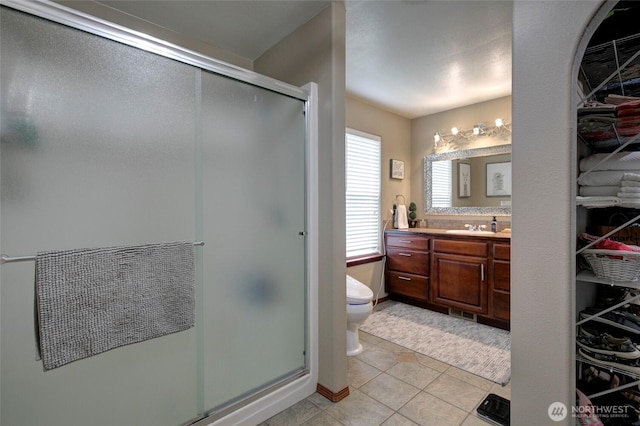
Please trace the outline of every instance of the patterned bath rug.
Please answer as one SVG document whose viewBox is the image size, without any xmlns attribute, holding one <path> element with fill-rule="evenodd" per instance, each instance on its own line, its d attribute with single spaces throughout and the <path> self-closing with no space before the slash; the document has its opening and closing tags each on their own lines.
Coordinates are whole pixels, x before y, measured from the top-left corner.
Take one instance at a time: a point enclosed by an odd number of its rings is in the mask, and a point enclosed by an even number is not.
<svg viewBox="0 0 640 426">
<path fill-rule="evenodd" d="M 511 362 L 510 345 L 511 341 L 510 332 L 481 324 L 405 304 L 394 302 L 386 302 L 377 308 L 361 326 L 360 330 L 433 358 L 502 385 L 509 383 Z"/>
</svg>

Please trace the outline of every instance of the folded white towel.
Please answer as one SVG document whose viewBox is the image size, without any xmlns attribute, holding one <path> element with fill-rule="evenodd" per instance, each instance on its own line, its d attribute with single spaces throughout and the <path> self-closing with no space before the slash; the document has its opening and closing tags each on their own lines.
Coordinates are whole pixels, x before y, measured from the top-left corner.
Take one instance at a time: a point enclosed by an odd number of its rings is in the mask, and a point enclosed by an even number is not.
<svg viewBox="0 0 640 426">
<path fill-rule="evenodd" d="M 640 182 L 640 174 L 632 173 L 624 173 L 622 177 L 623 180 L 627 180 Z"/>
<path fill-rule="evenodd" d="M 587 208 L 594 207 L 604 207 L 621 204 L 622 200 L 617 197 L 608 197 L 604 196 L 598 197 L 589 197 L 577 196 L 576 199 L 578 205 L 581 205 Z"/>
<path fill-rule="evenodd" d="M 640 186 L 631 186 L 621 185 L 620 190 L 620 192 L 627 193 L 640 193 Z"/>
<path fill-rule="evenodd" d="M 631 180 L 626 180 L 624 179 L 620 181 L 621 187 L 640 187 L 640 182 Z"/>
<path fill-rule="evenodd" d="M 584 196 L 616 196 L 618 192 L 622 190 L 620 186 L 614 185 L 607 186 L 580 186 L 579 191 L 579 195 Z"/>
<path fill-rule="evenodd" d="M 398 205 L 396 210 L 397 228 L 400 229 L 406 229 L 410 226 L 408 226 L 408 222 L 406 206 L 404 205 Z"/>
<path fill-rule="evenodd" d="M 625 173 L 624 171 L 596 171 L 588 173 L 579 175 L 578 182 L 579 185 L 588 186 L 603 186 L 620 185 L 622 178 Z"/>
<path fill-rule="evenodd" d="M 584 158 L 580 162 L 580 171 L 585 171 L 590 170 L 594 171 L 609 170 L 640 171 L 640 151 L 633 151 L 631 152 L 619 152 L 612 155 L 611 153 L 602 153 L 594 154 Z"/>
<path fill-rule="evenodd" d="M 640 199 L 631 199 L 627 198 L 625 199 L 618 199 L 621 201 L 618 205 L 618 206 L 628 208 L 633 208 L 637 209 L 640 208 Z"/>
<path fill-rule="evenodd" d="M 623 198 L 632 198 L 640 200 L 640 193 L 634 192 L 618 192 L 617 195 L 618 197 Z"/>
</svg>

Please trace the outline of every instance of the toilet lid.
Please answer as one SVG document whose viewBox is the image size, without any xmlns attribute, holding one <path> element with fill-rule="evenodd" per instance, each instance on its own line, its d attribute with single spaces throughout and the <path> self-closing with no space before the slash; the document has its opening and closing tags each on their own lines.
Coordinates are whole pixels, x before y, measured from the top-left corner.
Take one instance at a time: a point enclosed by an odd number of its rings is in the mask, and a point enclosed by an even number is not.
<svg viewBox="0 0 640 426">
<path fill-rule="evenodd" d="M 350 276 L 346 274 L 347 300 L 347 304 L 366 304 L 372 301 L 373 297 L 373 292 L 369 287 Z"/>
</svg>

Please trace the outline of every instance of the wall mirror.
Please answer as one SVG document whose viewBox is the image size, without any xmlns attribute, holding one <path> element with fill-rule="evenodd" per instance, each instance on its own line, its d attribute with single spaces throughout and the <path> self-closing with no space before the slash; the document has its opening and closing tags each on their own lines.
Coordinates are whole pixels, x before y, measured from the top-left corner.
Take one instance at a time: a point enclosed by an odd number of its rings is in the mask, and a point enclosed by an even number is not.
<svg viewBox="0 0 640 426">
<path fill-rule="evenodd" d="M 426 214 L 461 215 L 511 215 L 511 144 L 426 155 L 424 161 L 424 208 Z"/>
</svg>

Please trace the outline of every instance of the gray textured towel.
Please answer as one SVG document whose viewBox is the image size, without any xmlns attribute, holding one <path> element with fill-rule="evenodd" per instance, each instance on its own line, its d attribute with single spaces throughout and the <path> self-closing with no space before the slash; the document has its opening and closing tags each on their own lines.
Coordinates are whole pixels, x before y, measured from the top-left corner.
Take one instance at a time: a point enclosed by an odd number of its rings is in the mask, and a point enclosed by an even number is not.
<svg viewBox="0 0 640 426">
<path fill-rule="evenodd" d="M 172 242 L 134 246 L 39 252 L 36 256 L 36 303 L 40 348 L 45 370 L 56 368 L 73 361 L 95 355 L 108 350 L 187 329 L 194 325 L 194 253 L 193 242 Z"/>
</svg>

